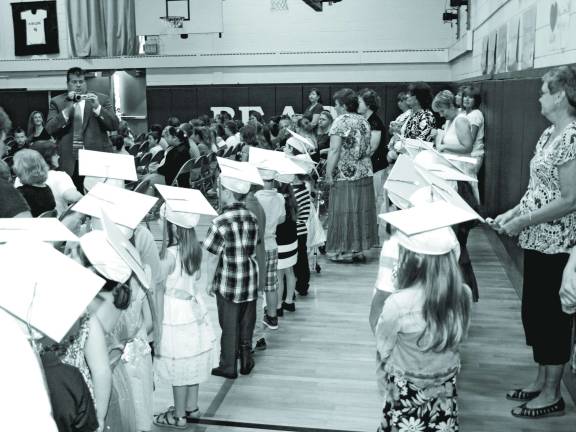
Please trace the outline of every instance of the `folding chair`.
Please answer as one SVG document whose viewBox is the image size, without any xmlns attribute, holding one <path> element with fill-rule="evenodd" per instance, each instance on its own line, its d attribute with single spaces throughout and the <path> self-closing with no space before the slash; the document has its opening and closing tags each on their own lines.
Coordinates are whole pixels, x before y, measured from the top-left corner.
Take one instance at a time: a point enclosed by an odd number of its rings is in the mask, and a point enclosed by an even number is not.
<svg viewBox="0 0 576 432">
<path fill-rule="evenodd" d="M 171 185 L 171 186 L 182 187 L 189 187 L 190 185 L 190 180 L 189 181 L 187 185 L 186 183 L 180 184 L 183 181 L 178 179 L 183 175 L 187 174 L 189 175 L 189 179 L 191 178 L 191 174 L 190 176 L 191 171 L 195 166 L 195 165 L 199 159 L 195 161 L 191 159 L 190 159 L 182 165 L 180 169 L 174 179 Z"/>
<path fill-rule="evenodd" d="M 139 145 L 135 143 L 127 149 L 127 151 L 130 155 L 135 156 L 136 156 L 139 150 Z"/>
<path fill-rule="evenodd" d="M 147 141 L 145 141 L 141 143 L 138 149 L 138 153 L 144 153 L 148 152 L 149 148 L 149 142 Z"/>
<path fill-rule="evenodd" d="M 161 162 L 164 157 L 164 150 L 159 150 L 152 158 L 150 161 L 150 163 L 157 163 Z"/>
<path fill-rule="evenodd" d="M 147 173 L 148 171 L 148 166 L 152 158 L 152 157 L 151 153 L 147 153 L 136 159 L 136 168 L 138 173 L 143 174 Z"/>
<path fill-rule="evenodd" d="M 140 143 L 143 142 L 146 138 L 147 134 L 148 133 L 144 132 L 140 134 L 134 139 L 135 144 L 136 143 Z"/>
</svg>

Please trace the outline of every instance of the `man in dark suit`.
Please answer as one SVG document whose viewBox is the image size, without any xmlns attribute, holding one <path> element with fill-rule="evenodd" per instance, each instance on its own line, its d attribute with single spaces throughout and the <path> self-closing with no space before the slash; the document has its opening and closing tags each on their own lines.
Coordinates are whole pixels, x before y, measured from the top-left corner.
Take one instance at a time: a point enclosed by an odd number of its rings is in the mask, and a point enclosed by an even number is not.
<svg viewBox="0 0 576 432">
<path fill-rule="evenodd" d="M 51 98 L 47 122 L 45 127 L 47 132 L 56 139 L 60 157 L 60 167 L 71 176 L 78 189 L 82 191 L 82 180 L 78 173 L 78 150 L 83 149 L 108 152 L 113 150 L 107 132 L 116 130 L 120 124 L 108 96 L 100 93 L 88 93 L 85 78 L 85 72 L 80 68 L 70 68 L 67 73 L 67 82 L 68 92 Z"/>
</svg>

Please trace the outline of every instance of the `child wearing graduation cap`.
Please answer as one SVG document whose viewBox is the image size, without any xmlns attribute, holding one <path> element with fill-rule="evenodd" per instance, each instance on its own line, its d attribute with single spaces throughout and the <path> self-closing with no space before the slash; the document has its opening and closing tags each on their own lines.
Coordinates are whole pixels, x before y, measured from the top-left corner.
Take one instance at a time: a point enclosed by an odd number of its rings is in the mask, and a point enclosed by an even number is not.
<svg viewBox="0 0 576 432">
<path fill-rule="evenodd" d="M 202 257 L 202 249 L 196 237 L 195 227 L 201 218 L 199 214 L 173 211 L 165 202 L 160 209 L 160 215 L 164 220 L 165 227 L 162 251 L 162 262 L 168 269 L 163 307 L 159 313 L 162 324 L 160 341 L 156 341 L 158 349 L 156 356 L 155 369 L 159 378 L 171 382 L 175 407 L 155 416 L 154 423 L 159 426 L 168 426 L 176 428 L 185 428 L 187 423 L 199 418 L 198 398 L 199 384 L 207 380 L 215 363 L 215 337 L 199 287 L 200 272 Z"/>
<path fill-rule="evenodd" d="M 264 210 L 266 215 L 266 225 L 264 238 L 266 254 L 266 267 L 260 271 L 265 271 L 266 275 L 266 280 L 264 288 L 266 299 L 267 309 L 261 322 L 270 329 L 278 329 L 278 320 L 276 306 L 278 302 L 278 275 L 277 271 L 278 261 L 278 245 L 276 241 L 276 230 L 278 225 L 284 222 L 286 215 L 284 197 L 274 189 L 274 181 L 276 177 L 276 171 L 268 169 L 259 169 L 259 172 L 264 182 L 264 189 L 255 193 L 255 197 L 257 198 Z"/>
<path fill-rule="evenodd" d="M 384 405 L 380 431 L 404 430 L 408 425 L 415 430 L 425 432 L 441 430 L 458 430 L 458 416 L 456 380 L 460 368 L 459 347 L 467 334 L 470 319 L 471 297 L 469 290 L 462 281 L 458 265 L 459 246 L 457 238 L 448 226 L 409 236 L 398 231 L 392 234 L 398 245 L 399 256 L 394 278 L 395 291 L 386 300 L 376 327 L 379 387 L 384 397 Z"/>
<path fill-rule="evenodd" d="M 247 163 L 230 161 L 218 157 L 218 162 L 221 169 L 219 191 L 222 213 L 213 220 L 204 242 L 204 247 L 208 252 L 208 281 L 213 281 L 208 288 L 210 294 L 216 294 L 219 321 L 222 331 L 220 365 L 212 370 L 213 375 L 233 379 L 237 378 L 237 352 L 240 351 L 241 368 L 240 373 L 249 374 L 254 366 L 251 350 L 252 339 L 255 324 L 258 278 L 258 267 L 255 255 L 256 246 L 258 241 L 258 224 L 255 216 L 245 207 L 245 198 L 253 184 L 263 184 L 256 168 Z"/>
</svg>

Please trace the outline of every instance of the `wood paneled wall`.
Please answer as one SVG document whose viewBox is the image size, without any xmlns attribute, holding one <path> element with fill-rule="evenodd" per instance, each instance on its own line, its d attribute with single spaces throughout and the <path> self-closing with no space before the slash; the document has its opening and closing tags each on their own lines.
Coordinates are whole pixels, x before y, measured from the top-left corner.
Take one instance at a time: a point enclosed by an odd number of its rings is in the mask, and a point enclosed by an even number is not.
<svg viewBox="0 0 576 432">
<path fill-rule="evenodd" d="M 495 216 L 516 205 L 526 190 L 529 177 L 529 163 L 533 155 L 537 140 L 549 123 L 540 113 L 539 94 L 541 79 L 534 77 L 522 79 L 483 81 L 475 84 L 481 89 L 483 100 L 481 108 L 485 116 L 486 130 L 485 140 L 486 144 L 486 153 L 483 170 L 483 178 L 481 183 L 485 215 Z M 522 270 L 522 253 L 515 241 L 503 236 L 502 240 L 518 269 Z"/>
<path fill-rule="evenodd" d="M 173 115 L 184 121 L 206 114 L 211 116 L 210 106 L 228 106 L 234 108 L 239 116 L 238 106 L 261 106 L 264 112 L 265 117 L 280 115 L 285 106 L 292 106 L 296 113 L 300 113 L 308 106 L 308 95 L 311 88 L 316 88 L 320 91 L 323 105 L 333 105 L 332 96 L 338 90 L 346 87 L 358 90 L 366 87 L 374 89 L 380 96 L 382 100 L 382 105 L 379 114 L 386 125 L 396 117 L 399 113 L 396 103 L 397 94 L 406 89 L 407 83 L 330 83 L 332 84 L 280 85 L 258 85 L 212 86 L 148 87 L 147 92 L 147 107 L 149 124 L 165 124 L 169 116 Z M 451 83 L 431 83 L 434 92 L 451 87 Z"/>
<path fill-rule="evenodd" d="M 21 127 L 26 130 L 29 114 L 36 110 L 42 112 L 46 119 L 49 104 L 48 91 L 36 91 L 16 90 L 0 91 L 0 107 L 3 107 L 11 119 L 14 128 Z"/>
</svg>

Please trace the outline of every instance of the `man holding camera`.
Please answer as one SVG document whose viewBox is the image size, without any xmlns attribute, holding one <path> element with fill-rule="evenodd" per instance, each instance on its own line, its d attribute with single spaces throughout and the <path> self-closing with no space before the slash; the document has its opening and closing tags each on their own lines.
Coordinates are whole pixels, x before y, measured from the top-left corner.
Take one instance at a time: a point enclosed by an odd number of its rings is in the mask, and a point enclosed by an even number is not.
<svg viewBox="0 0 576 432">
<path fill-rule="evenodd" d="M 85 78 L 85 71 L 76 67 L 68 70 L 67 75 L 67 84 L 68 92 L 57 96 L 51 99 L 46 127 L 47 132 L 56 139 L 60 157 L 60 167 L 71 176 L 77 188 L 83 193 L 82 179 L 78 173 L 78 150 L 83 149 L 98 151 L 111 152 L 112 148 L 107 132 L 116 130 L 120 124 L 108 96 L 100 93 L 88 93 Z"/>
</svg>

